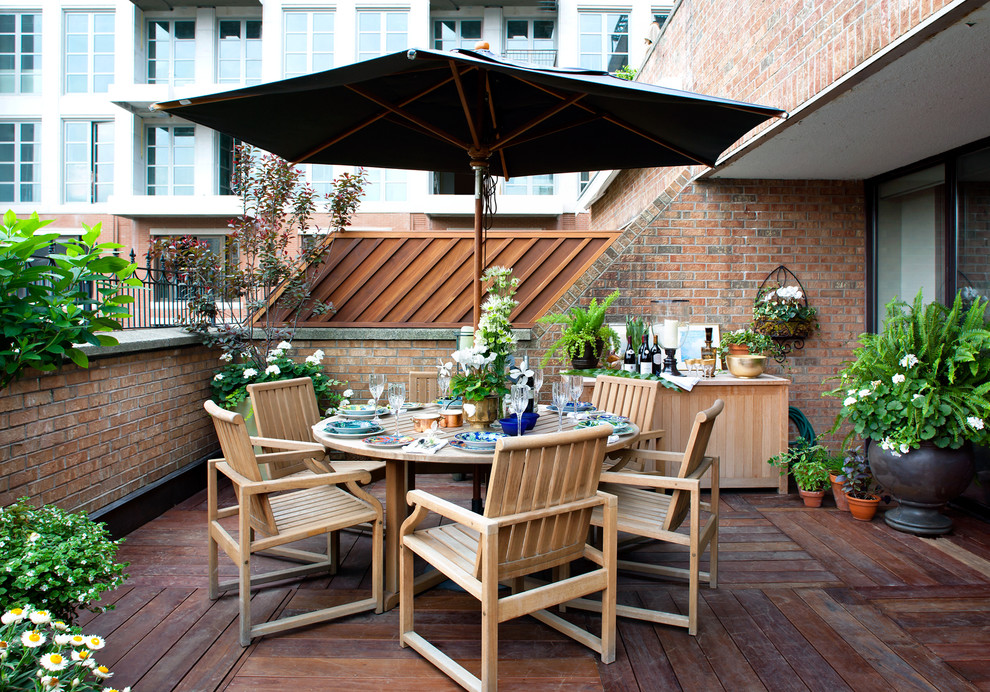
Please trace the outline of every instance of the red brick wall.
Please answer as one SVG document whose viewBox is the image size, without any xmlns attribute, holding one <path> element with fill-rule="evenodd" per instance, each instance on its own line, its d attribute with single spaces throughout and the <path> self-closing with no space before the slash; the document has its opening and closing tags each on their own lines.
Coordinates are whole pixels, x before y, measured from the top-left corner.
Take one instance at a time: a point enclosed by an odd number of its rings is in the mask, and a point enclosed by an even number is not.
<svg viewBox="0 0 990 692">
<path fill-rule="evenodd" d="M 25 378 L 0 393 L 0 507 L 22 496 L 30 496 L 34 503 L 53 503 L 71 510 L 96 510 L 218 449 L 215 432 L 201 405 L 208 396 L 212 370 L 217 364 L 216 353 L 198 345 L 92 359 L 88 370 L 66 365 L 61 372 Z"/>
</svg>

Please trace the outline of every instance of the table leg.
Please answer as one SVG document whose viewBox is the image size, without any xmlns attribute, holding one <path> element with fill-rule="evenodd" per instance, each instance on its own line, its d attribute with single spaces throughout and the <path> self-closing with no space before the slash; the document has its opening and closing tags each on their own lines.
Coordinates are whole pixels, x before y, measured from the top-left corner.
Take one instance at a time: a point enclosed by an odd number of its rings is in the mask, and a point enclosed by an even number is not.
<svg viewBox="0 0 990 692">
<path fill-rule="evenodd" d="M 408 507 L 406 503 L 406 494 L 409 483 L 407 466 L 405 462 L 398 460 L 386 460 L 385 540 L 385 610 L 398 606 L 399 578 L 399 530 L 408 513 Z"/>
</svg>

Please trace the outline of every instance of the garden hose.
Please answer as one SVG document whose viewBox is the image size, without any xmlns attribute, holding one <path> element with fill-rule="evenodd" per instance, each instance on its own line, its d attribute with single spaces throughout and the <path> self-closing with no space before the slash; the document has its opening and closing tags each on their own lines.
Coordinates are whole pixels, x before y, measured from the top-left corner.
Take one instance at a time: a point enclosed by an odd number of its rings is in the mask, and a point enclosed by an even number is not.
<svg viewBox="0 0 990 692">
<path fill-rule="evenodd" d="M 816 436 L 813 427 L 810 422 L 800 409 L 791 405 L 788 409 L 788 413 L 789 419 L 795 424 L 799 438 L 805 440 L 809 446 L 815 444 Z M 795 440 L 791 445 L 796 444 L 798 440 Z"/>
</svg>

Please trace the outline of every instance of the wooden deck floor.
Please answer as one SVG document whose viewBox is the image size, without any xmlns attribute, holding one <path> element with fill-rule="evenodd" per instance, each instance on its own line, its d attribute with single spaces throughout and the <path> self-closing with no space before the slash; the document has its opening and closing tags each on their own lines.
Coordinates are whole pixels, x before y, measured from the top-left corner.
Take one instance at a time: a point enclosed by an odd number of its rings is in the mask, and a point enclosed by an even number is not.
<svg viewBox="0 0 990 692">
<path fill-rule="evenodd" d="M 691 638 L 684 630 L 620 619 L 617 661 L 605 666 L 588 650 L 528 617 L 500 626 L 500 689 L 507 690 L 990 690 L 990 524 L 955 513 L 956 533 L 939 539 L 922 539 L 893 531 L 878 518 L 869 524 L 856 521 L 830 504 L 818 510 L 805 510 L 796 496 L 747 493 L 723 494 L 719 589 L 702 589 L 700 635 Z M 238 645 L 236 598 L 229 596 L 212 603 L 206 596 L 205 494 L 197 495 L 129 536 L 119 557 L 130 562 L 128 583 L 108 597 L 117 609 L 83 620 L 86 630 L 109 638 L 99 660 L 115 670 L 115 686 L 133 685 L 136 692 L 175 690 L 396 690 L 457 690 L 445 676 L 397 642 L 397 610 L 381 615 L 367 614 L 259 640 L 245 650 Z M 346 534 L 342 542 L 347 554 L 338 576 L 258 591 L 252 601 L 256 619 L 330 603 L 342 591 L 369 588 L 368 538 Z M 475 669 L 480 655 L 480 613 L 474 600 L 456 591 L 439 587 L 417 599 L 417 621 L 449 653 Z M 620 602 L 672 602 L 684 610 L 686 589 L 680 585 L 620 577 Z M 467 505 L 471 485 L 435 475 L 419 485 Z M 683 561 L 673 549 L 654 548 L 656 560 Z M 234 576 L 233 564 L 221 556 L 223 573 Z"/>
</svg>

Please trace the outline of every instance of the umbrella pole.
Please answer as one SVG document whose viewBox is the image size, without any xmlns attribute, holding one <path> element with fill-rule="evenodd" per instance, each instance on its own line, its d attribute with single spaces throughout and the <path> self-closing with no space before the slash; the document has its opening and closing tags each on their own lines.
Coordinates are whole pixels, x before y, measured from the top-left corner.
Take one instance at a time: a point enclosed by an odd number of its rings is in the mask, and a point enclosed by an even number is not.
<svg viewBox="0 0 990 692">
<path fill-rule="evenodd" d="M 485 171 L 489 165 L 486 161 L 473 160 L 471 164 L 475 174 L 475 199 L 474 222 L 474 300 L 473 323 L 476 331 L 480 321 L 482 294 L 482 276 L 488 259 L 484 256 L 485 250 L 483 235 L 483 214 L 484 196 L 483 192 Z"/>
</svg>

